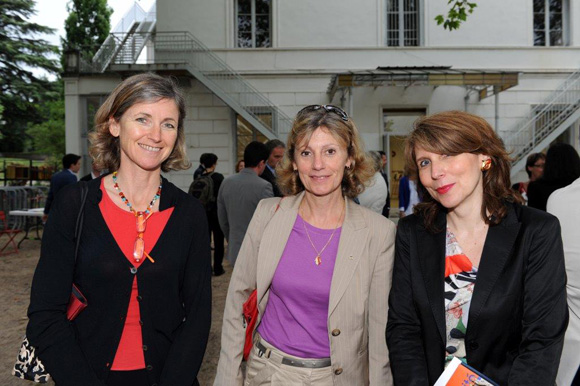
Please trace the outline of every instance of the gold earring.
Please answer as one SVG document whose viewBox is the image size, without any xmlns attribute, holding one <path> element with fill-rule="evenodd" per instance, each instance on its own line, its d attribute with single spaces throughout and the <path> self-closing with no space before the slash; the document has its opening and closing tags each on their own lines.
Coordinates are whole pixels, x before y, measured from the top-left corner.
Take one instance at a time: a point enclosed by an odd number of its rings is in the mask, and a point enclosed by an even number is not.
<svg viewBox="0 0 580 386">
<path fill-rule="evenodd" d="M 490 169 L 492 165 L 492 161 L 491 159 L 487 159 L 482 161 L 481 170 L 482 171 L 486 171 L 490 170 Z"/>
</svg>

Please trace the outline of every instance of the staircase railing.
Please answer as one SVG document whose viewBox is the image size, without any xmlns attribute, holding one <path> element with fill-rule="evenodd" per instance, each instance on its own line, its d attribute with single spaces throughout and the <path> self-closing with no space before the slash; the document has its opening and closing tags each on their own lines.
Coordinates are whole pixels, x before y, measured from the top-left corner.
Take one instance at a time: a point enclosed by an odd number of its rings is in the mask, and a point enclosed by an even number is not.
<svg viewBox="0 0 580 386">
<path fill-rule="evenodd" d="M 132 7 L 128 10 L 103 43 L 93 58 L 91 66 L 93 71 L 98 72 L 102 72 L 108 67 L 119 51 L 123 47 L 128 36 L 132 32 L 138 27 L 136 23 L 138 23 L 144 20 L 148 14 L 135 2 Z"/>
<path fill-rule="evenodd" d="M 504 136 L 504 142 L 506 149 L 512 151 L 513 165 L 521 164 L 528 154 L 552 133 L 557 129 L 580 108 L 580 69 L 573 73 L 542 103 L 533 108 L 526 118 L 511 131 L 511 135 Z"/>
</svg>

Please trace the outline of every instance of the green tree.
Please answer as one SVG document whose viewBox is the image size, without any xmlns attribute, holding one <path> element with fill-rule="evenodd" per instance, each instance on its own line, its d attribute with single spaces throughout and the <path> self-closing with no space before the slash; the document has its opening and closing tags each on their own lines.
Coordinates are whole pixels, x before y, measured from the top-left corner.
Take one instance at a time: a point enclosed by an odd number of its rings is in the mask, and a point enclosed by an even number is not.
<svg viewBox="0 0 580 386">
<path fill-rule="evenodd" d="M 110 31 L 110 17 L 113 11 L 107 4 L 107 0 L 71 0 L 67 6 L 69 14 L 65 22 L 65 28 L 66 38 L 61 40 L 63 49 L 74 49 L 79 51 L 85 60 L 90 60 L 107 37 Z"/>
<path fill-rule="evenodd" d="M 451 31 L 459 28 L 462 22 L 466 21 L 468 15 L 473 13 L 474 9 L 477 5 L 476 3 L 465 0 L 449 0 L 447 5 L 452 4 L 452 5 L 448 12 L 447 17 L 443 15 L 437 15 L 435 19 L 438 25 L 443 24 L 444 29 L 448 29 Z"/>
<path fill-rule="evenodd" d="M 49 155 L 54 159 L 61 159 L 65 152 L 65 114 L 64 91 L 63 81 L 60 80 L 54 83 L 54 87 L 57 91 L 44 96 L 48 99 L 42 102 L 39 108 L 41 115 L 47 118 L 40 123 L 32 124 L 27 128 L 26 133 L 29 139 L 28 147 L 38 153 Z"/>
<path fill-rule="evenodd" d="M 40 122 L 43 118 L 37 110 L 37 106 L 43 95 L 53 91 L 53 85 L 46 79 L 38 77 L 33 71 L 38 68 L 55 75 L 58 71 L 58 61 L 54 58 L 58 52 L 58 48 L 50 44 L 45 40 L 38 38 L 39 35 L 54 33 L 53 29 L 27 21 L 34 13 L 35 0 L 1 0 L 0 5 L 0 105 L 4 107 L 3 117 L 0 121 L 0 135 L 3 139 L 0 143 L 0 151 L 22 151 L 25 141 L 25 131 L 28 124 Z"/>
</svg>

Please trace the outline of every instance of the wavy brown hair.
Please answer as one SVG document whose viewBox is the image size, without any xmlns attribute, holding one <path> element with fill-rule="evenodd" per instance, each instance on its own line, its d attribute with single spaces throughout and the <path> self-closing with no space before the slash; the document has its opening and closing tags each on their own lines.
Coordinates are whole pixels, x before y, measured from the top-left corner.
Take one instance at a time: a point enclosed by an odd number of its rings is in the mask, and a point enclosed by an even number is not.
<svg viewBox="0 0 580 386">
<path fill-rule="evenodd" d="M 414 124 L 414 128 L 406 142 L 405 153 L 407 166 L 410 172 L 418 175 L 418 166 L 416 160 L 415 149 L 420 148 L 433 153 L 451 155 L 457 155 L 462 153 L 483 154 L 491 157 L 492 162 L 490 170 L 483 171 L 483 201 L 481 211 L 481 215 L 484 221 L 491 225 L 499 224 L 506 215 L 507 211 L 504 201 L 523 203 L 520 197 L 511 189 L 510 176 L 511 160 L 501 140 L 486 120 L 478 116 L 460 111 L 447 111 L 419 118 Z M 417 183 L 419 195 L 423 198 L 423 202 L 415 206 L 414 213 L 423 216 L 425 227 L 432 232 L 441 231 L 435 227 L 435 220 L 440 210 L 446 210 L 439 202 L 432 198 L 419 179 Z"/>
<path fill-rule="evenodd" d="M 343 194 L 351 199 L 357 196 L 364 190 L 364 185 L 374 174 L 372 163 L 365 154 L 363 145 L 354 122 L 343 113 L 344 117 L 334 111 L 321 108 L 310 109 L 306 108 L 299 112 L 294 121 L 292 129 L 288 136 L 285 155 L 276 170 L 279 188 L 286 195 L 294 195 L 302 192 L 305 188 L 298 175 L 293 168 L 294 156 L 298 145 L 309 140 L 314 131 L 319 128 L 325 129 L 343 146 L 347 149 L 348 157 L 352 159 L 351 169 L 345 169 L 341 186 Z"/>
<path fill-rule="evenodd" d="M 162 164 L 160 169 L 164 172 L 188 169 L 191 165 L 186 154 L 184 129 L 185 107 L 184 99 L 175 81 L 152 73 L 144 73 L 128 77 L 115 88 L 96 113 L 94 130 L 89 134 L 90 147 L 89 151 L 95 166 L 100 169 L 108 169 L 112 172 L 118 170 L 120 163 L 120 149 L 119 138 L 112 135 L 109 131 L 109 121 L 111 117 L 118 123 L 126 111 L 137 103 L 152 103 L 164 99 L 174 100 L 179 112 L 177 140 L 169 157 Z"/>
</svg>

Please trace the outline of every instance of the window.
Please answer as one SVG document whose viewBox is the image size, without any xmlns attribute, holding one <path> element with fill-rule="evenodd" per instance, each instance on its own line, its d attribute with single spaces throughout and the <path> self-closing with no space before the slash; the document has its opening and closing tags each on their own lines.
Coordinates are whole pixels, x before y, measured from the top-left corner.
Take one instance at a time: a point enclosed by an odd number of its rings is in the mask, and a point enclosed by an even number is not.
<svg viewBox="0 0 580 386">
<path fill-rule="evenodd" d="M 561 46 L 565 45 L 565 23 L 566 5 L 564 0 L 534 0 L 533 4 L 534 18 L 534 46 Z"/>
<path fill-rule="evenodd" d="M 242 48 L 250 48 L 271 47 L 271 37 L 270 33 L 271 27 L 271 0 L 236 0 L 236 46 Z"/>
<path fill-rule="evenodd" d="M 253 141 L 259 141 L 264 143 L 269 139 L 255 128 L 245 119 L 240 115 L 236 113 L 236 159 L 238 160 L 243 159 L 243 154 L 246 146 Z M 266 123 L 271 122 L 272 118 L 272 113 L 255 113 L 256 118 Z"/>
<path fill-rule="evenodd" d="M 419 46 L 420 42 L 420 19 L 419 6 L 420 0 L 387 0 L 387 46 Z"/>
</svg>

